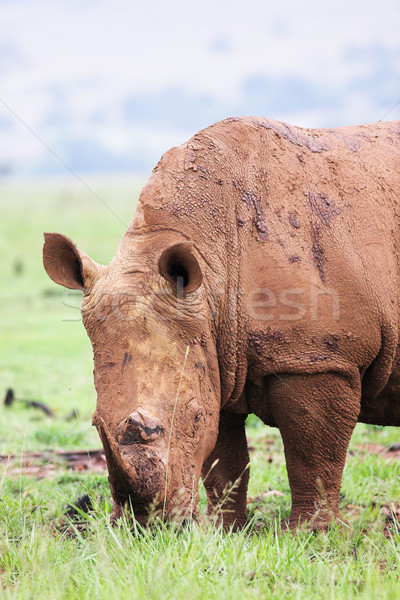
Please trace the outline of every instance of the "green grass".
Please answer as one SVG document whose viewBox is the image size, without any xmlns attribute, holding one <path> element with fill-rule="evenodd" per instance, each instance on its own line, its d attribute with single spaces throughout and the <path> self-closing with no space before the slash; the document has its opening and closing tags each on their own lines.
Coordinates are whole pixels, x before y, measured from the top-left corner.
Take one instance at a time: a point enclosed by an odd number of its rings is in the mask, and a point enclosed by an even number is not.
<svg viewBox="0 0 400 600">
<path fill-rule="evenodd" d="M 383 534 L 382 503 L 399 503 L 400 461 L 359 451 L 358 444 L 374 443 L 386 446 L 399 441 L 399 429 L 357 426 L 343 480 L 341 505 L 352 527 L 348 533 L 334 528 L 327 534 L 315 536 L 304 532 L 281 533 L 279 521 L 290 513 L 290 497 L 280 434 L 250 417 L 247 431 L 251 447 L 250 524 L 246 531 L 230 535 L 206 526 L 178 530 L 160 524 L 132 533 L 129 522 L 114 530 L 109 525 L 110 500 L 106 475 L 87 471 L 76 473 L 60 468 L 48 471 L 41 480 L 17 472 L 10 464 L 0 467 L 0 597 L 24 599 L 99 598 L 194 599 L 291 598 L 369 598 L 392 599 L 400 596 L 400 531 L 394 525 L 390 537 Z M 118 215 L 122 222 L 79 183 L 0 186 L 0 248 L 2 259 L 0 263 L 0 396 L 11 386 L 18 397 L 43 401 L 56 413 L 52 420 L 38 410 L 16 403 L 10 408 L 0 405 L 0 454 L 39 450 L 98 448 L 100 444 L 96 432 L 90 423 L 95 404 L 90 343 L 79 319 L 79 294 L 68 295 L 49 280 L 41 264 L 42 231 L 59 231 L 69 236 L 97 262 L 109 262 L 131 217 L 138 192 L 137 184 L 126 182 L 122 184 L 91 184 L 98 196 Z M 93 512 L 79 515 L 78 522 L 67 522 L 63 515 L 69 503 L 85 493 L 91 495 Z M 64 418 L 75 408 L 79 413 L 78 420 L 68 421 Z M 205 510 L 204 493 L 201 489 L 201 511 Z M 281 494 L 261 495 L 273 489 Z"/>
<path fill-rule="evenodd" d="M 15 390 L 17 397 L 39 400 L 49 405 L 58 417 L 53 439 L 60 446 L 86 447 L 98 444 L 97 436 L 90 426 L 90 416 L 94 409 L 95 399 L 92 377 L 92 362 L 91 347 L 80 319 L 80 292 L 65 290 L 52 282 L 43 269 L 41 257 L 44 231 L 58 231 L 70 236 L 84 252 L 90 253 L 97 262 L 108 263 L 112 258 L 133 212 L 139 189 L 137 184 L 122 186 L 109 185 L 93 186 L 97 195 L 118 215 L 119 219 L 79 182 L 62 186 L 53 184 L 24 186 L 4 186 L 0 189 L 1 217 L 0 224 L 0 305 L 1 323 L 0 352 L 0 373 L 3 392 L 10 386 Z M 32 411 L 9 411 L 0 413 L 0 452 L 5 453 L 24 442 L 30 449 L 46 447 L 49 428 L 45 417 L 33 422 L 29 416 Z M 81 421 L 74 426 L 74 436 L 70 435 L 71 424 L 61 418 L 75 408 L 81 416 Z M 47 433 L 40 436 L 44 426 Z"/>
</svg>

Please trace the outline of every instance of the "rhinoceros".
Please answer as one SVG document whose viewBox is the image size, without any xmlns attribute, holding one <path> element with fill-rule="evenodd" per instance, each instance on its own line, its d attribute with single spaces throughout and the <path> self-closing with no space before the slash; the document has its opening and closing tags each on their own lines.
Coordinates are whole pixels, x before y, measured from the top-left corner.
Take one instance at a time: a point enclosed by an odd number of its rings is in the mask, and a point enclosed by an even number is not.
<svg viewBox="0 0 400 600">
<path fill-rule="evenodd" d="M 279 428 L 283 440 L 292 501 L 288 524 L 322 528 L 342 519 L 339 510 L 339 493 L 348 444 L 357 421 L 381 425 L 400 425 L 399 285 L 400 221 L 400 122 L 330 129 L 304 129 L 263 118 L 227 118 L 197 133 L 189 142 L 168 151 L 161 159 L 140 196 L 134 216 L 109 266 L 97 264 L 59 233 L 45 234 L 44 263 L 48 275 L 58 284 L 83 291 L 82 318 L 93 347 L 97 405 L 93 418 L 105 450 L 113 506 L 110 520 L 116 521 L 127 503 L 132 506 L 136 519 L 143 524 L 154 514 L 164 519 L 197 517 L 198 480 L 202 476 L 208 497 L 208 515 L 218 514 L 225 527 L 241 527 L 246 521 L 246 497 L 249 475 L 249 456 L 245 431 L 245 418 L 252 412 L 267 425 Z"/>
</svg>

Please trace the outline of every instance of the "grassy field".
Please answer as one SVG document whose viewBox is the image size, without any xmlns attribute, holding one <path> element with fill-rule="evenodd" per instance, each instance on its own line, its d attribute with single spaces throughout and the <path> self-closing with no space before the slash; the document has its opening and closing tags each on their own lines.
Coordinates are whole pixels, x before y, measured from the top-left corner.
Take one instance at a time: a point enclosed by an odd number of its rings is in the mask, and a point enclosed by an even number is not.
<svg viewBox="0 0 400 600">
<path fill-rule="evenodd" d="M 95 402 L 90 344 L 79 318 L 79 293 L 64 291 L 49 280 L 41 266 L 42 231 L 59 231 L 71 237 L 94 261 L 109 262 L 131 217 L 139 189 L 135 183 L 92 183 L 93 194 L 80 183 L 58 183 L 0 186 L 0 276 L 0 399 L 12 387 L 17 398 L 44 402 L 54 413 L 53 419 L 17 400 L 9 407 L 0 404 L 0 454 L 20 456 L 22 452 L 42 451 L 45 457 L 31 459 L 34 472 L 23 461 L 3 460 L 0 469 L 0 597 L 25 599 L 98 598 L 194 599 L 291 598 L 370 598 L 391 599 L 400 597 L 400 525 L 391 521 L 391 512 L 399 511 L 400 455 L 387 449 L 400 439 L 400 429 L 357 426 L 343 480 L 341 506 L 352 528 L 346 533 L 333 528 L 327 535 L 281 533 L 279 523 L 290 511 L 290 495 L 279 433 L 250 418 L 248 426 L 249 443 L 251 447 L 250 524 L 241 534 L 224 534 L 212 528 L 190 528 L 180 531 L 161 525 L 145 530 L 130 530 L 129 523 L 113 530 L 108 523 L 110 504 L 106 472 L 95 468 L 70 469 L 55 461 L 52 450 L 97 449 L 101 444 L 91 423 Z M 86 493 L 91 498 L 92 510 L 69 518 L 64 514 L 69 504 Z M 202 511 L 205 507 L 204 494 L 201 490 Z M 77 410 L 78 419 L 70 414 Z"/>
</svg>

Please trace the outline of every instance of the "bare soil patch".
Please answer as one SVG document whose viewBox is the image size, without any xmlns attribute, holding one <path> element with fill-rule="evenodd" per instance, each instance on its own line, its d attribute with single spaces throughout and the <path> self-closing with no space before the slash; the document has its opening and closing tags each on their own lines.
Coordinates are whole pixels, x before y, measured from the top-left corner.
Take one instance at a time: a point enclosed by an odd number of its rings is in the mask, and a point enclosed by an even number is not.
<svg viewBox="0 0 400 600">
<path fill-rule="evenodd" d="M 382 457 L 391 461 L 394 461 L 400 459 L 400 443 L 390 446 L 386 446 L 374 443 L 369 443 L 365 444 L 358 444 L 354 446 L 355 449 L 349 451 L 349 455 L 352 456 L 356 455 L 362 457 L 366 455 L 370 455 L 374 454 Z"/>
<path fill-rule="evenodd" d="M 1 469 L 11 476 L 17 476 L 24 475 L 40 479 L 54 476 L 58 471 L 67 469 L 76 472 L 82 472 L 86 471 L 95 472 L 101 472 L 106 471 L 107 467 L 103 449 L 97 449 L 93 450 L 84 450 L 70 451 L 52 450 L 41 452 L 28 452 L 20 454 L 16 454 L 0 455 L 0 461 Z"/>
</svg>

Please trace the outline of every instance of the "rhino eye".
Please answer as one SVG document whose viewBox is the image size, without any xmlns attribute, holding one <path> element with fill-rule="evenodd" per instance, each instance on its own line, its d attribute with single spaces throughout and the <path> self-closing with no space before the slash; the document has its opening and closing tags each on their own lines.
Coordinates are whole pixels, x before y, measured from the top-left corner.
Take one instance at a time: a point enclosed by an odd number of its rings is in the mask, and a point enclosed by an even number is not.
<svg viewBox="0 0 400 600">
<path fill-rule="evenodd" d="M 199 414 L 197 414 L 194 419 L 194 422 L 198 422 L 200 419 L 201 415 Z"/>
</svg>

